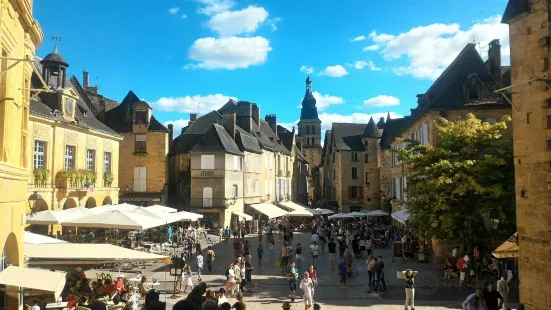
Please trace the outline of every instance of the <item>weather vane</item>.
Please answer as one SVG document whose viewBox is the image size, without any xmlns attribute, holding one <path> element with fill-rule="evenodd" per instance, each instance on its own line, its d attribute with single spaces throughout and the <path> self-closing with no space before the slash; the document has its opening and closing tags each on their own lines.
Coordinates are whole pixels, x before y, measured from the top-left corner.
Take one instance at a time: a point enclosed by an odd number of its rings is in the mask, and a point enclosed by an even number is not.
<svg viewBox="0 0 551 310">
<path fill-rule="evenodd" d="M 58 42 L 62 40 L 62 39 L 58 33 L 57 32 L 55 37 L 54 35 L 52 38 L 53 41 L 58 41 Z"/>
</svg>

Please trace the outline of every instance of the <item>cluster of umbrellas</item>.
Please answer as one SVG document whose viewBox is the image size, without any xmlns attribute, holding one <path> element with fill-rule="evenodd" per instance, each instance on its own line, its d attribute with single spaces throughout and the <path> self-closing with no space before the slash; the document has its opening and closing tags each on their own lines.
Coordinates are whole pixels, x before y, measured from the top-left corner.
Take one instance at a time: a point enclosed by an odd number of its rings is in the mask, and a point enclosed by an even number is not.
<svg viewBox="0 0 551 310">
<path fill-rule="evenodd" d="M 329 220 L 336 219 L 354 218 L 357 217 L 378 217 L 387 216 L 390 214 L 381 210 L 369 211 L 365 210 L 363 211 L 357 212 L 343 213 L 339 213 L 328 217 Z"/>
<path fill-rule="evenodd" d="M 74 208 L 62 210 L 46 210 L 27 216 L 26 219 L 27 224 L 42 225 L 58 225 L 76 227 L 83 227 L 106 228 L 132 230 L 141 230 L 161 226 L 180 221 L 196 221 L 204 216 L 203 215 L 184 211 L 177 212 L 176 209 L 158 205 L 147 207 L 142 207 L 124 203 L 116 205 L 106 205 L 90 209 L 82 208 Z"/>
</svg>

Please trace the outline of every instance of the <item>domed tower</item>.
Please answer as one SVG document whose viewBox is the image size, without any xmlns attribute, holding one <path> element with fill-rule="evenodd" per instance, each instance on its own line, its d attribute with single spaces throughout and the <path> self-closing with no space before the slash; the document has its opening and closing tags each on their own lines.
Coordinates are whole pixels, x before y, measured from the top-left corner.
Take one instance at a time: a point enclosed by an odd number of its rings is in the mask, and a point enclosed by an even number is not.
<svg viewBox="0 0 551 310">
<path fill-rule="evenodd" d="M 58 48 L 56 44 L 53 51 L 45 57 L 40 62 L 42 66 L 43 70 L 42 75 L 45 82 L 50 88 L 55 89 L 62 89 L 66 87 L 66 70 L 69 65 L 58 51 Z"/>
<path fill-rule="evenodd" d="M 381 208 L 380 176 L 380 160 L 379 155 L 380 151 L 379 146 L 382 135 L 382 129 L 379 129 L 372 117 L 370 119 L 364 130 L 362 140 L 365 151 L 364 152 L 364 176 L 363 176 L 365 185 L 364 188 L 365 191 L 364 196 L 364 201 L 365 209 L 370 210 L 376 210 Z"/>
<path fill-rule="evenodd" d="M 308 162 L 309 171 L 308 182 L 308 199 L 313 201 L 314 184 L 312 176 L 313 167 L 315 167 L 319 165 L 321 161 L 321 154 L 322 150 L 321 143 L 321 120 L 319 119 L 316 104 L 316 100 L 312 92 L 312 80 L 308 74 L 305 82 L 306 86 L 305 94 L 302 103 L 300 120 L 298 124 L 298 136 Z"/>
</svg>

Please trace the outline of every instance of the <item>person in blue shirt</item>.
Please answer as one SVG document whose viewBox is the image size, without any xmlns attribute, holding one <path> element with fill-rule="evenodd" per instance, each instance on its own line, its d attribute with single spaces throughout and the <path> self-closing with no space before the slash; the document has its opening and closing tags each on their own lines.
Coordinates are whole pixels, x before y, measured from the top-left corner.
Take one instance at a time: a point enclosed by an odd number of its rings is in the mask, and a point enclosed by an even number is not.
<svg viewBox="0 0 551 310">
<path fill-rule="evenodd" d="M 483 299 L 483 294 L 482 290 L 478 289 L 477 288 L 476 292 L 468 296 L 466 300 L 462 303 L 462 306 L 463 310 L 476 310 L 483 309 L 483 306 L 481 305 L 482 297 Z"/>
<path fill-rule="evenodd" d="M 342 284 L 346 289 L 346 278 L 347 276 L 346 263 L 344 259 L 339 263 L 338 268 L 340 277 L 339 288 Z"/>
<path fill-rule="evenodd" d="M 298 269 L 296 268 L 294 263 L 292 263 L 288 274 L 290 293 L 290 297 L 292 302 L 294 302 L 295 298 L 297 283 L 298 273 Z"/>
<path fill-rule="evenodd" d="M 261 243 L 260 242 L 257 249 L 258 261 L 258 262 L 259 267 L 262 263 L 262 259 L 264 251 Z"/>
<path fill-rule="evenodd" d="M 173 231 L 171 226 L 169 226 L 168 228 L 168 232 L 167 230 L 169 240 L 171 239 Z"/>
<path fill-rule="evenodd" d="M 231 233 L 231 232 L 228 226 L 226 226 L 225 231 L 225 243 L 227 244 L 229 237 L 230 239 Z"/>
</svg>

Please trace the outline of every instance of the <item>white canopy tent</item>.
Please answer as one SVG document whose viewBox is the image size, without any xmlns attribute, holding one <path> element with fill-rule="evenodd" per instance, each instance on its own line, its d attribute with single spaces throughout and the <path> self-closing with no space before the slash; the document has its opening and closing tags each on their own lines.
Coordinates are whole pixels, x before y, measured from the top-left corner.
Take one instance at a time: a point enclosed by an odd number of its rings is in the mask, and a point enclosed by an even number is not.
<svg viewBox="0 0 551 310">
<path fill-rule="evenodd" d="M 65 221 L 77 219 L 86 216 L 93 214 L 93 213 L 89 211 L 91 209 L 81 208 L 71 208 L 71 209 L 51 211 L 53 210 L 46 210 L 33 214 L 26 216 L 26 224 L 43 225 L 51 225 L 60 224 Z"/>
<path fill-rule="evenodd" d="M 335 212 L 331 210 L 327 209 L 326 209 L 317 208 L 313 210 L 316 211 L 317 214 L 322 215 L 334 214 Z"/>
<path fill-rule="evenodd" d="M 178 211 L 177 209 L 164 206 L 160 205 L 153 205 L 151 206 L 145 207 L 146 210 L 155 212 L 174 213 Z"/>
<path fill-rule="evenodd" d="M 232 215 L 233 214 L 239 217 L 243 218 L 247 221 L 249 221 L 253 220 L 253 217 L 241 211 L 232 211 Z"/>
<path fill-rule="evenodd" d="M 311 210 L 307 209 L 296 209 L 294 210 L 289 212 L 284 216 L 289 217 L 312 217 L 315 215 Z"/>
<path fill-rule="evenodd" d="M 285 215 L 287 217 L 312 217 L 317 214 L 314 210 L 306 207 L 297 203 L 290 201 L 281 201 L 277 203 L 285 209 L 287 209 L 292 210 Z"/>
<path fill-rule="evenodd" d="M 63 243 L 68 243 L 65 241 L 46 236 L 26 231 L 25 232 L 24 239 L 24 243 L 27 244 L 44 244 Z"/>
<path fill-rule="evenodd" d="M 178 211 L 180 212 L 172 213 L 169 215 L 174 215 L 179 217 L 180 219 L 180 221 L 196 221 L 203 218 L 203 215 L 195 213 L 184 211 Z"/>
<path fill-rule="evenodd" d="M 343 213 L 339 213 L 328 217 L 329 220 L 336 219 L 353 218 L 355 217 L 348 214 Z"/>
<path fill-rule="evenodd" d="M 52 293 L 57 301 L 65 285 L 66 279 L 65 273 L 38 269 L 15 266 L 8 266 L 7 268 L 0 272 L 0 284 L 8 286 L 20 287 L 27 291 L 34 291 Z"/>
<path fill-rule="evenodd" d="M 266 203 L 259 203 L 255 204 L 251 204 L 250 207 L 261 213 L 265 215 L 270 219 L 284 216 L 289 212 L 287 212 L 280 208 L 272 204 Z"/>
<path fill-rule="evenodd" d="M 391 214 L 392 218 L 401 223 L 405 225 L 406 223 L 409 219 L 409 214 L 407 209 L 404 209 L 400 210 Z"/>
<path fill-rule="evenodd" d="M 367 211 L 365 212 L 367 216 L 376 217 L 387 216 L 390 214 L 381 210 L 376 210 L 374 211 Z"/>
<path fill-rule="evenodd" d="M 105 205 L 89 209 L 92 213 L 97 214 L 112 211 L 130 211 L 134 210 L 140 206 L 138 206 L 134 205 L 125 203 L 121 204 L 113 205 Z"/>
<path fill-rule="evenodd" d="M 60 264 L 69 265 L 105 263 L 112 263 L 134 261 L 145 261 L 162 260 L 169 256 L 158 255 L 150 253 L 133 250 L 109 244 L 89 244 L 67 243 L 59 243 L 57 244 L 27 244 L 24 250 L 25 256 L 30 260 L 28 264 L 35 265 L 43 264 L 50 265 Z"/>
<path fill-rule="evenodd" d="M 363 217 L 367 216 L 367 214 L 362 212 L 352 212 L 348 213 L 349 216 L 356 217 Z"/>
<path fill-rule="evenodd" d="M 165 225 L 166 221 L 160 218 L 138 214 L 132 212 L 116 211 L 111 211 L 92 215 L 74 220 L 69 221 L 65 221 L 61 224 L 64 226 L 88 227 L 101 228 L 122 229 L 133 230 L 140 230 Z"/>
</svg>

